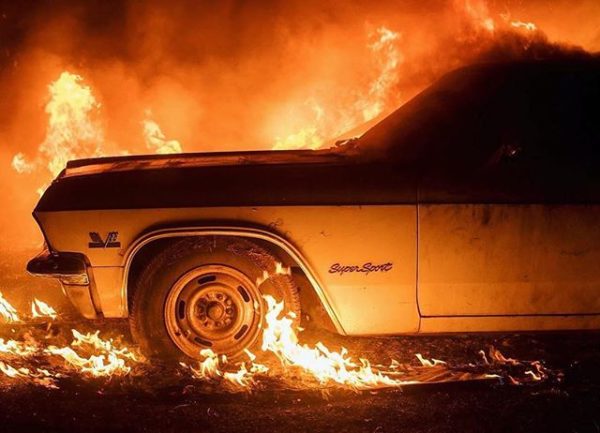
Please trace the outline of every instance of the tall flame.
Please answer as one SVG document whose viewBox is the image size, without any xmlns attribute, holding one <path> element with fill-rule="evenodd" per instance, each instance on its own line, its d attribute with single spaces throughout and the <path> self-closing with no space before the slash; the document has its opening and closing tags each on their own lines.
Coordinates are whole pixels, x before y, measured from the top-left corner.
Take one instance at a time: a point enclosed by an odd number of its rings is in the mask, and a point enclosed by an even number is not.
<svg viewBox="0 0 600 433">
<path fill-rule="evenodd" d="M 373 41 L 368 46 L 377 63 L 379 70 L 376 78 L 370 83 L 367 95 L 357 102 L 357 107 L 361 112 L 363 121 L 368 121 L 373 119 L 383 113 L 387 106 L 388 99 L 390 94 L 398 83 L 399 75 L 398 67 L 403 62 L 403 57 L 400 51 L 397 42 L 400 40 L 401 34 L 382 26 L 378 28 L 370 37 Z"/>
<path fill-rule="evenodd" d="M 89 86 L 83 84 L 83 77 L 64 71 L 57 80 L 49 86 L 51 98 L 46 107 L 46 113 L 50 116 L 45 140 L 40 147 L 40 151 L 48 158 L 48 168 L 55 177 L 65 166 L 67 161 L 75 158 L 84 156 L 101 155 L 104 138 L 103 130 L 98 122 L 93 119 L 100 107 Z"/>
<path fill-rule="evenodd" d="M 399 101 L 396 91 L 400 76 L 399 69 L 404 60 L 399 44 L 401 40 L 401 34 L 386 27 L 381 26 L 368 33 L 366 47 L 370 55 L 370 59 L 374 64 L 373 76 L 368 77 L 358 86 L 359 90 L 352 90 L 352 103 L 339 107 L 326 108 L 322 103 L 314 98 L 309 98 L 304 105 L 308 106 L 312 115 L 312 120 L 294 132 L 284 137 L 276 137 L 273 150 L 300 149 L 317 149 L 326 144 L 327 140 L 344 133 L 383 114 Z"/>
<path fill-rule="evenodd" d="M 99 111 L 100 105 L 94 96 L 90 87 L 84 84 L 81 76 L 65 71 L 48 87 L 50 98 L 44 110 L 49 114 L 45 140 L 40 144 L 37 156 L 30 162 L 23 153 L 18 153 L 13 157 L 12 166 L 18 173 L 31 173 L 41 166 L 46 168 L 54 178 L 63 170 L 68 161 L 72 159 L 95 156 L 101 156 L 104 139 L 103 129 L 100 124 L 95 118 Z M 38 188 L 38 193 L 42 194 L 47 185 Z"/>
<path fill-rule="evenodd" d="M 20 152 L 14 155 L 12 161 L 12 167 L 17 173 L 24 174 L 35 172 L 39 168 L 45 168 L 54 179 L 65 167 L 67 162 L 74 159 L 105 156 L 106 152 L 104 148 L 105 140 L 103 126 L 99 119 L 101 105 L 93 94 L 91 87 L 85 84 L 83 78 L 79 75 L 64 71 L 59 78 L 48 86 L 49 94 L 49 100 L 44 108 L 48 116 L 48 122 L 45 139 L 39 146 L 37 154 L 33 159 L 29 160 L 26 155 Z M 146 111 L 146 118 L 142 122 L 144 140 L 147 148 L 153 152 L 159 154 L 182 153 L 182 147 L 178 141 L 167 139 L 158 124 L 150 118 L 150 112 Z M 38 193 L 42 194 L 47 185 L 38 188 Z M 119 154 L 127 154 L 129 151 L 120 151 Z"/>
<path fill-rule="evenodd" d="M 30 172 L 35 169 L 37 165 L 45 165 L 52 175 L 56 176 L 65 166 L 67 161 L 80 157 L 98 156 L 102 154 L 102 145 L 104 141 L 103 131 L 99 123 L 93 118 L 98 112 L 100 105 L 94 96 L 90 87 L 84 84 L 81 76 L 64 71 L 58 79 L 48 86 L 50 98 L 46 105 L 45 110 L 49 117 L 45 141 L 40 144 L 38 157 L 30 163 L 21 152 L 13 157 L 13 168 L 19 172 Z"/>
<path fill-rule="evenodd" d="M 395 379 L 373 369 L 368 360 L 360 359 L 358 364 L 350 358 L 346 349 L 342 348 L 340 352 L 332 351 L 320 342 L 314 347 L 299 344 L 294 325 L 293 312 L 282 316 L 285 303 L 276 301 L 273 297 L 265 295 L 268 310 L 265 317 L 265 327 L 261 349 L 265 352 L 273 354 L 278 358 L 285 369 L 296 368 L 301 372 L 316 380 L 323 386 L 333 383 L 357 390 L 399 386 L 408 382 Z M 245 351 L 249 358 L 249 366 L 243 361 L 236 372 L 224 371 L 227 361 L 227 357 L 219 356 L 209 349 L 204 349 L 200 353 L 205 359 L 199 362 L 197 368 L 181 364 L 190 370 L 194 378 L 221 381 L 236 390 L 249 390 L 255 385 L 255 375 L 265 374 L 269 371 L 268 367 L 255 362 L 256 357 L 250 352 Z"/>
</svg>

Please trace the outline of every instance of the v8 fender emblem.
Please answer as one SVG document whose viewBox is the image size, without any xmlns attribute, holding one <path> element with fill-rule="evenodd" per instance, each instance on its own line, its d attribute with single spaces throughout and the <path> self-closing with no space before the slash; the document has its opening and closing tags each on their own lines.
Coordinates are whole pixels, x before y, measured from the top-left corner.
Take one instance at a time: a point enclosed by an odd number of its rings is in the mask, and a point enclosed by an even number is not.
<svg viewBox="0 0 600 433">
<path fill-rule="evenodd" d="M 118 248 L 122 245 L 118 240 L 118 232 L 112 231 L 107 234 L 106 239 L 102 239 L 99 233 L 95 232 L 89 232 L 89 236 L 91 240 L 88 244 L 88 248 Z"/>
</svg>

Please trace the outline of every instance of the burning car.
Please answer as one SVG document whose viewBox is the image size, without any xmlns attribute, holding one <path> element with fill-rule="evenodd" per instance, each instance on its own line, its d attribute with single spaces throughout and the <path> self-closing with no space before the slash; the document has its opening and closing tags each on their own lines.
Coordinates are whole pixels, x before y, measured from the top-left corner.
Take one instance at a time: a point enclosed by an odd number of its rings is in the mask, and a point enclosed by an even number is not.
<svg viewBox="0 0 600 433">
<path fill-rule="evenodd" d="M 448 74 L 358 138 L 345 141 L 329 149 L 110 157 L 71 161 L 44 193 L 33 213 L 46 240 L 46 249 L 26 266 L 30 274 L 57 277 L 71 300 L 85 318 L 129 318 L 133 334 L 148 355 L 198 358 L 203 348 L 236 357 L 259 341 L 266 308 L 263 296 L 273 295 L 298 319 L 304 314 L 344 335 L 369 335 L 600 328 L 600 179 L 599 164 L 600 126 L 595 108 L 600 97 L 600 62 L 592 57 L 570 60 L 473 65 Z"/>
</svg>

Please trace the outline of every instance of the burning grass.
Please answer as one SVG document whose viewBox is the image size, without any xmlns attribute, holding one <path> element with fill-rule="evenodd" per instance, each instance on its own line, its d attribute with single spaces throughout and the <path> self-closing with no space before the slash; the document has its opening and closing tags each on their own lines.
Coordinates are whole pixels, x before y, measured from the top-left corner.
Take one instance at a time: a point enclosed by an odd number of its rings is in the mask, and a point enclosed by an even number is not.
<svg viewBox="0 0 600 433">
<path fill-rule="evenodd" d="M 159 384 L 148 384 L 161 375 L 160 383 L 174 381 L 181 384 L 182 389 L 188 386 L 220 392 L 250 392 L 266 388 L 295 389 L 312 389 L 327 393 L 334 388 L 356 391 L 391 388 L 424 383 L 487 379 L 503 379 L 512 385 L 545 381 L 555 374 L 538 361 L 522 361 L 507 357 L 493 347 L 480 352 L 480 358 L 474 363 L 452 365 L 439 359 L 423 357 L 419 352 L 414 358 L 419 362 L 401 363 L 393 358 L 390 362 L 376 364 L 366 358 L 354 358 L 346 348 L 336 351 L 319 341 L 309 344 L 300 343 L 291 313 L 283 316 L 284 304 L 266 295 L 265 301 L 268 308 L 265 329 L 259 353 L 246 352 L 247 359 L 234 362 L 207 349 L 202 351 L 203 361 L 164 366 L 147 360 L 119 334 L 109 336 L 99 331 L 80 331 L 57 319 L 58 315 L 52 307 L 36 299 L 32 303 L 32 315 L 21 318 L 18 311 L 5 298 L 1 298 L 3 310 L 0 344 L 0 390 L 29 384 L 54 389 L 66 381 L 80 379 L 104 386 L 109 383 L 137 383 L 145 387 Z"/>
</svg>

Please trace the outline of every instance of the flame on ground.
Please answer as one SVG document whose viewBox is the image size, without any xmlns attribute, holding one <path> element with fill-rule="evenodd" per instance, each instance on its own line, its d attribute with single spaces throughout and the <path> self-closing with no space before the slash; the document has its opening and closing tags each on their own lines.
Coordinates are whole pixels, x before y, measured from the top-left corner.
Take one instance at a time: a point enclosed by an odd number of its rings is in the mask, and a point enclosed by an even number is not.
<svg viewBox="0 0 600 433">
<path fill-rule="evenodd" d="M 7 323 L 15 323 L 20 322 L 20 319 L 16 309 L 3 297 L 2 292 L 0 292 L 0 317 Z"/>
<path fill-rule="evenodd" d="M 349 355 L 344 347 L 338 352 L 332 351 L 320 342 L 314 347 L 299 344 L 296 333 L 293 328 L 294 319 L 293 313 L 289 313 L 283 317 L 279 317 L 285 308 L 283 302 L 278 302 L 272 297 L 266 294 L 265 298 L 268 308 L 265 318 L 266 324 L 263 334 L 262 350 L 270 352 L 277 356 L 285 368 L 299 367 L 304 372 L 312 376 L 322 384 L 333 382 L 358 390 L 394 386 L 400 386 L 403 382 L 373 370 L 368 360 L 361 358 L 357 364 Z"/>
<path fill-rule="evenodd" d="M 46 303 L 35 298 L 32 302 L 31 307 L 32 318 L 49 318 L 53 320 L 57 318 L 58 315 L 54 309 Z"/>
<path fill-rule="evenodd" d="M 129 348 L 125 347 L 117 348 L 112 339 L 106 340 L 99 338 L 99 332 L 83 334 L 74 329 L 72 331 L 74 339 L 70 347 L 59 347 L 51 346 L 46 349 L 46 353 L 63 357 L 67 363 L 81 372 L 96 377 L 122 375 L 128 374 L 131 370 L 131 363 L 138 363 L 142 360 L 141 356 L 135 354 Z M 80 348 L 84 352 L 92 353 L 86 357 L 73 349 Z"/>
<path fill-rule="evenodd" d="M 233 372 L 224 371 L 227 361 L 226 356 L 219 356 L 210 349 L 204 349 L 199 353 L 204 357 L 203 361 L 199 362 L 197 367 L 191 366 L 181 362 L 181 365 L 189 370 L 194 378 L 224 383 L 230 390 L 239 391 L 246 391 L 250 390 L 256 386 L 255 375 L 268 373 L 269 369 L 264 365 L 253 362 L 257 358 L 249 351 L 246 352 L 250 359 L 250 368 L 247 368 L 246 363 L 242 362 L 237 370 Z"/>
<path fill-rule="evenodd" d="M 438 365 L 446 365 L 446 362 L 444 361 L 433 358 L 429 359 L 424 358 L 420 353 L 416 353 L 416 356 L 421 364 L 426 367 L 434 367 Z"/>
<path fill-rule="evenodd" d="M 38 343 L 28 334 L 26 334 L 24 341 L 19 341 L 11 339 L 7 341 L 0 337 L 0 354 L 7 355 L 22 357 L 28 357 L 33 355 L 37 353 L 40 349 Z"/>
<path fill-rule="evenodd" d="M 335 352 L 320 342 L 312 346 L 299 343 L 293 312 L 284 313 L 284 304 L 267 295 L 263 297 L 267 307 L 263 336 L 260 349 L 266 357 L 273 356 L 283 370 L 280 372 L 256 361 L 257 357 L 250 350 L 245 351 L 248 360 L 237 363 L 229 363 L 227 357 L 206 349 L 200 353 L 204 359 L 194 365 L 180 364 L 192 378 L 216 384 L 230 392 L 251 391 L 260 387 L 262 383 L 258 378 L 278 377 L 293 387 L 325 389 L 332 386 L 358 391 L 402 386 L 433 378 L 437 380 L 450 370 L 445 362 L 434 358 L 428 359 L 417 353 L 416 357 L 424 370 L 431 371 L 430 375 L 418 376 L 405 375 L 413 368 L 392 359 L 390 366 L 374 365 L 365 358 L 353 359 L 345 347 Z M 37 342 L 28 331 L 20 340 L 0 338 L 0 387 L 4 376 L 11 383 L 31 383 L 49 388 L 58 388 L 59 379 L 76 374 L 83 377 L 98 378 L 120 377 L 130 375 L 136 366 L 147 365 L 146 360 L 134 350 L 116 340 L 100 338 L 99 331 L 84 333 L 71 329 L 72 340 L 68 345 L 60 346 Z M 518 385 L 548 379 L 550 372 L 538 361 L 522 361 L 507 357 L 494 347 L 490 347 L 488 353 L 481 351 L 484 367 L 494 373 L 502 373 L 499 368 L 507 368 L 511 371 L 507 376 L 510 383 Z M 46 303 L 35 299 L 32 303 L 32 318 L 53 321 L 57 315 L 56 311 Z M 16 310 L 0 294 L 1 306 L 8 312 L 13 324 L 20 319 Z M 288 269 L 282 265 L 274 267 L 274 275 L 287 274 Z M 502 377 L 497 374 L 483 373 L 471 377 Z M 48 362 L 52 367 L 40 366 L 40 361 Z"/>
<path fill-rule="evenodd" d="M 95 377 L 125 375 L 131 371 L 132 366 L 145 361 L 142 357 L 127 347 L 116 343 L 111 339 L 101 339 L 98 332 L 84 334 L 72 329 L 73 340 L 69 346 L 59 347 L 51 345 L 45 348 L 26 332 L 23 341 L 0 338 L 0 371 L 7 377 L 33 381 L 33 382 L 50 388 L 55 387 L 54 378 L 62 377 L 60 373 L 51 373 L 45 369 L 33 369 L 25 367 L 15 367 L 8 363 L 8 358 L 19 361 L 39 355 L 50 355 L 62 357 L 71 368 L 84 375 Z M 38 319 L 55 320 L 58 315 L 53 307 L 35 298 L 31 304 L 31 319 Z M 11 324 L 22 323 L 16 309 L 0 294 L 0 311 L 6 322 Z"/>
<path fill-rule="evenodd" d="M 56 386 L 54 379 L 64 377 L 64 373 L 52 373 L 48 370 L 41 368 L 15 367 L 7 362 L 11 359 L 15 362 L 22 363 L 28 359 L 45 355 L 62 357 L 69 369 L 85 376 L 96 377 L 106 377 L 121 376 L 129 374 L 133 366 L 143 362 L 143 358 L 125 346 L 118 345 L 111 339 L 103 339 L 99 337 L 99 332 L 83 334 L 73 329 L 72 334 L 74 339 L 69 346 L 60 347 L 54 346 L 44 347 L 30 337 L 23 341 L 0 339 L 0 370 L 5 376 L 25 381 L 29 381 L 52 388 Z"/>
</svg>

